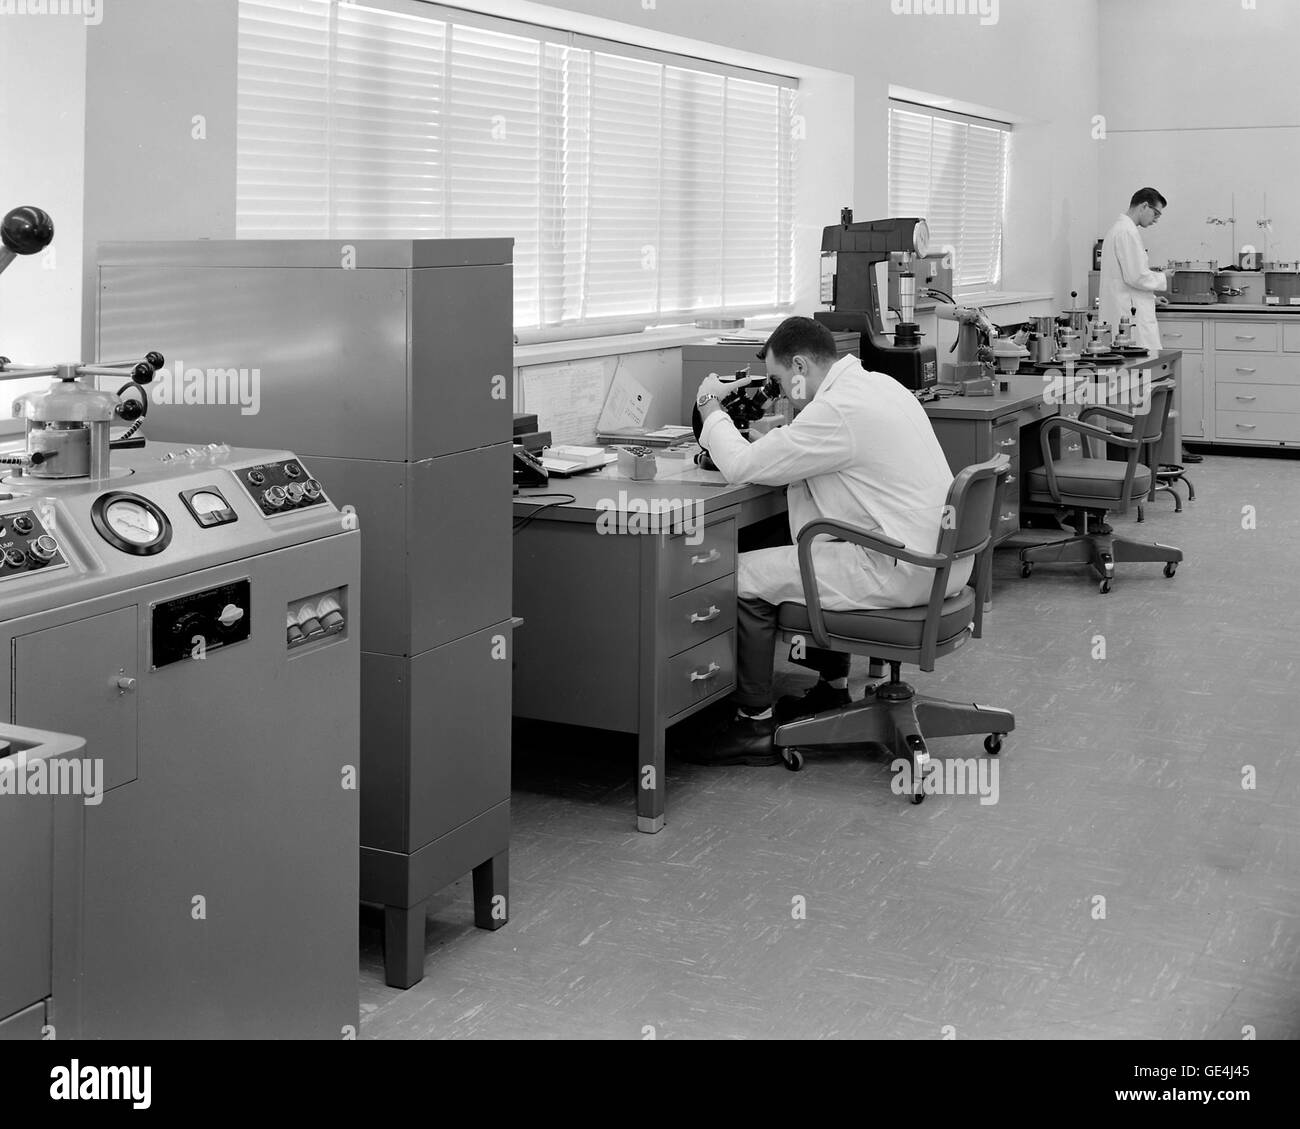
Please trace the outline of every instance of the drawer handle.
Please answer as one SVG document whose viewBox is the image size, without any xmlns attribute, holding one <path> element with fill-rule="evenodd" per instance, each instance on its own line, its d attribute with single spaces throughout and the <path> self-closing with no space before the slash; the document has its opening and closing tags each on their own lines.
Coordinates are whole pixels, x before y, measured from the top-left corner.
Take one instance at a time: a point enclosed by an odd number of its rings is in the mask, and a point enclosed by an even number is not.
<svg viewBox="0 0 1300 1129">
<path fill-rule="evenodd" d="M 1017 477 L 1014 475 L 1008 475 L 1005 481 L 1006 485 L 1011 485 L 1017 481 Z"/>
<path fill-rule="evenodd" d="M 1235 426 L 1240 429 L 1253 430 L 1257 428 L 1257 425 L 1251 424 L 1246 424 L 1236 423 Z"/>
<path fill-rule="evenodd" d="M 1253 341 L 1257 339 L 1255 335 L 1245 335 L 1237 334 L 1234 339 L 1241 341 Z"/>
<path fill-rule="evenodd" d="M 1006 522 L 1015 519 L 1017 516 L 1016 512 L 1012 511 L 1013 512 L 1004 513 L 1001 518 L 1001 521 Z"/>
<path fill-rule="evenodd" d="M 716 606 L 711 606 L 707 614 L 701 615 L 698 613 L 693 613 L 688 620 L 692 624 L 701 624 L 710 622 L 720 617 L 722 611 Z"/>
<path fill-rule="evenodd" d="M 1000 447 L 1005 448 L 1013 447 L 1017 445 L 1018 441 L 1015 437 L 1001 441 L 999 444 Z"/>
<path fill-rule="evenodd" d="M 720 672 L 721 668 L 717 663 L 710 663 L 708 669 L 703 672 L 696 671 L 691 673 L 690 679 L 691 683 L 707 681 L 712 679 Z"/>
<path fill-rule="evenodd" d="M 1234 398 L 1241 402 L 1253 402 L 1257 400 L 1257 396 L 1241 396 L 1239 395 Z"/>
<path fill-rule="evenodd" d="M 721 559 L 721 553 L 719 549 L 715 548 L 710 551 L 706 556 L 692 556 L 691 561 L 692 567 L 710 564 L 715 562 Z"/>
<path fill-rule="evenodd" d="M 1166 332 L 1165 336 L 1172 338 L 1181 338 L 1185 335 L 1181 333 Z"/>
<path fill-rule="evenodd" d="M 1254 374 L 1258 371 L 1257 368 L 1248 368 L 1238 367 L 1234 370 L 1239 373 L 1248 374 Z"/>
</svg>

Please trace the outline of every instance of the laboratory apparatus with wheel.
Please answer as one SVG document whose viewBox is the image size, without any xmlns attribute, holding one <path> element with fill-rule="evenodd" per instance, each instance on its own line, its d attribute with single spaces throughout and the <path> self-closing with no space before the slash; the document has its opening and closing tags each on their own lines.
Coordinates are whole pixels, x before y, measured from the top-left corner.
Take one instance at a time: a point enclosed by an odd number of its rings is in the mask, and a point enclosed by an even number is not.
<svg viewBox="0 0 1300 1129">
<path fill-rule="evenodd" d="M 26 429 L 0 444 L 0 659 L 11 727 L 80 738 L 94 790 L 79 806 L 81 844 L 54 843 L 64 869 L 36 866 L 23 890 L 0 884 L 0 937 L 32 958 L 12 963 L 0 952 L 0 1039 L 21 1004 L 12 1032 L 54 1031 L 57 1038 L 350 1038 L 358 1026 L 359 533 L 354 515 L 339 512 L 303 460 L 288 451 L 145 442 L 148 388 L 164 358 L 155 353 L 119 364 L 20 365 L 0 357 L 0 382 L 49 375 L 50 387 L 16 397 L 13 410 Z M 28 255 L 50 241 L 53 226 L 35 209 L 19 209 L 4 221 L 6 251 Z M 0 815 L 28 812 L 29 795 L 0 795 Z M 31 835 L 25 845 L 38 854 L 49 846 Z"/>
</svg>

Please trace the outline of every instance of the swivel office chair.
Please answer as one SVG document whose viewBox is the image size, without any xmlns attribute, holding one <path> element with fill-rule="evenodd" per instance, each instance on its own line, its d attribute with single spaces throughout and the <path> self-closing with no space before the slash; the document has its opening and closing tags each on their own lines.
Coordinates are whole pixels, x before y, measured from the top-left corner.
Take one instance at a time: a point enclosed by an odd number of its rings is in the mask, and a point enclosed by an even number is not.
<svg viewBox="0 0 1300 1129">
<path fill-rule="evenodd" d="M 1107 512 L 1126 513 L 1131 504 L 1147 497 L 1154 483 L 1151 469 L 1138 460 L 1144 448 L 1158 445 L 1173 386 L 1171 381 L 1153 383 L 1146 411 L 1136 414 L 1109 407 L 1089 407 L 1076 419 L 1057 415 L 1045 422 L 1040 432 L 1044 465 L 1029 472 L 1028 493 L 1030 502 L 1057 507 L 1061 516 L 1074 509 L 1076 536 L 1063 541 L 1029 547 L 1021 550 L 1022 576 L 1031 576 L 1035 562 L 1089 563 L 1101 577 L 1099 592 L 1109 594 L 1117 562 L 1165 562 L 1165 577 L 1172 578 L 1184 556 L 1180 549 L 1160 544 L 1145 544 L 1114 536 L 1104 522 Z M 1129 452 L 1124 462 L 1096 457 L 1085 440 L 1083 461 L 1067 462 L 1052 460 L 1051 434 L 1063 428 Z M 1125 431 L 1114 431 L 1087 421 L 1097 416 L 1127 425 Z"/>
<path fill-rule="evenodd" d="M 1186 469 L 1182 464 L 1163 463 L 1159 462 L 1160 450 L 1172 412 L 1173 398 L 1172 394 L 1165 398 L 1165 407 L 1159 433 L 1154 440 L 1144 440 L 1140 461 L 1151 471 L 1152 477 L 1147 502 L 1153 502 L 1159 493 L 1168 493 L 1175 500 L 1175 513 L 1183 513 L 1183 498 L 1175 488 L 1179 482 L 1187 487 L 1189 501 L 1195 501 L 1196 495 L 1193 482 L 1186 476 Z M 1111 432 L 1129 437 L 1132 432 L 1132 420 L 1128 413 L 1123 420 L 1107 419 L 1103 425 Z M 1142 504 L 1138 503 L 1138 523 L 1144 522 L 1144 510 Z M 1081 413 L 1079 418 L 1085 420 L 1097 409 L 1088 409 Z"/>
<path fill-rule="evenodd" d="M 948 655 L 982 632 L 984 604 L 991 586 L 993 532 L 1010 463 L 1004 455 L 987 462 L 967 467 L 956 476 L 948 495 L 948 516 L 934 552 L 914 551 L 898 541 L 839 522 L 827 520 L 812 522 L 799 533 L 798 545 L 805 604 L 782 604 L 778 621 L 782 638 L 789 643 L 809 636 L 817 647 L 873 657 L 889 662 L 891 680 L 868 689 L 862 701 L 778 726 L 773 741 L 790 771 L 799 771 L 805 761 L 799 747 L 880 744 L 911 762 L 912 804 L 922 803 L 929 756 L 924 738 L 986 733 L 985 749 L 991 756 L 1001 752 L 1002 738 L 1016 727 L 1013 714 L 1005 710 L 920 697 L 899 675 L 903 662 L 933 672 L 936 658 Z M 894 559 L 935 570 L 928 604 L 920 607 L 840 612 L 822 610 L 812 558 L 813 540 L 826 535 L 863 546 Z M 950 573 L 956 562 L 970 558 L 976 561 L 970 584 L 957 597 L 945 598 Z"/>
</svg>

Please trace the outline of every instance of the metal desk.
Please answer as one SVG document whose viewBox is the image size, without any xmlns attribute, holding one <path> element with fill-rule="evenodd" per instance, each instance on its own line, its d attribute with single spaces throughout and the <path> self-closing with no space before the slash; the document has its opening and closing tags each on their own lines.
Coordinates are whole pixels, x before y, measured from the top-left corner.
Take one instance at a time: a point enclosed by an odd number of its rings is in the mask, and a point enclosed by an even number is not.
<svg viewBox="0 0 1300 1129">
<path fill-rule="evenodd" d="M 611 469 L 568 479 L 553 478 L 546 490 L 524 491 L 515 502 L 516 521 L 537 515 L 515 538 L 514 611 L 525 623 L 515 637 L 517 667 L 512 702 L 515 717 L 601 728 L 638 736 L 637 829 L 654 834 L 664 826 L 665 729 L 730 694 L 735 686 L 736 561 L 739 530 L 785 511 L 785 489 L 751 485 L 728 486 L 723 478 L 660 456 L 660 477 L 650 482 L 632 482 Z M 577 502 L 539 511 L 530 495 L 572 493 Z"/>
</svg>

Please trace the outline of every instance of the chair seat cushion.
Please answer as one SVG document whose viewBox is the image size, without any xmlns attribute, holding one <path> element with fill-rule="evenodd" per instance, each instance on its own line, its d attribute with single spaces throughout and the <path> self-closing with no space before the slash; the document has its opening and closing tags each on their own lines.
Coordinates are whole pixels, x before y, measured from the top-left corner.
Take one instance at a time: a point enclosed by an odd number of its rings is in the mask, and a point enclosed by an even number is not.
<svg viewBox="0 0 1300 1129">
<path fill-rule="evenodd" d="M 1058 489 L 1065 495 L 1119 503 L 1127 467 L 1125 463 L 1096 458 L 1054 463 Z M 1046 467 L 1037 467 L 1029 473 L 1029 489 L 1032 494 L 1050 498 Z M 1150 469 L 1138 464 L 1134 475 L 1133 498 L 1139 498 L 1147 494 L 1150 488 Z"/>
<path fill-rule="evenodd" d="M 827 631 L 833 636 L 850 641 L 882 644 L 905 648 L 920 648 L 927 607 L 879 609 L 847 612 L 823 611 Z M 975 602 L 974 590 L 966 586 L 959 595 L 946 600 L 942 607 L 938 643 L 943 643 L 957 636 L 972 624 Z M 787 603 L 779 608 L 779 624 L 782 630 L 811 633 L 811 625 L 806 605 Z"/>
</svg>

